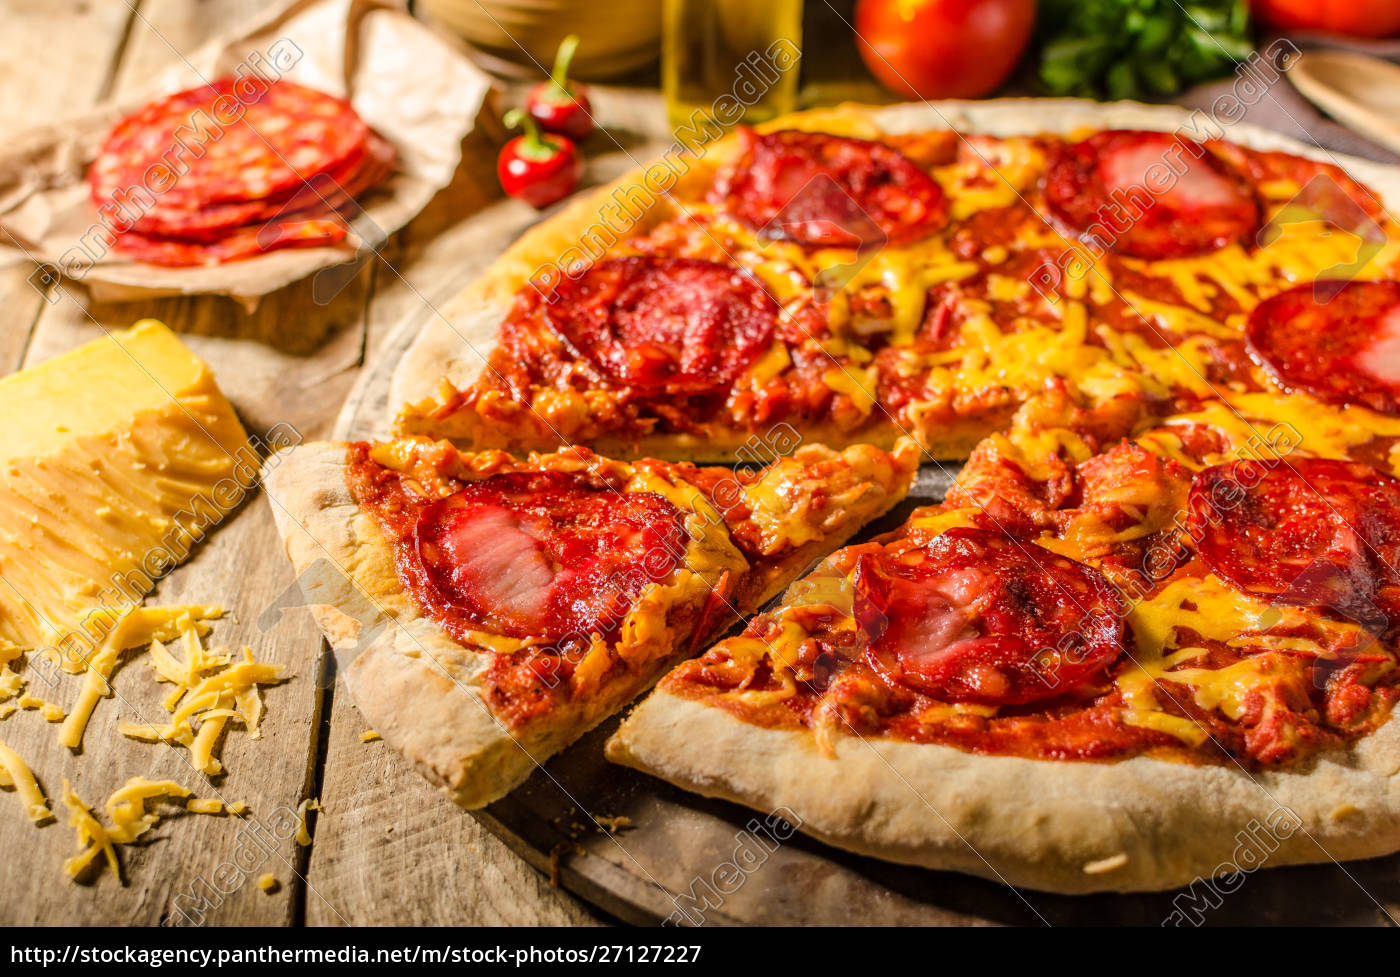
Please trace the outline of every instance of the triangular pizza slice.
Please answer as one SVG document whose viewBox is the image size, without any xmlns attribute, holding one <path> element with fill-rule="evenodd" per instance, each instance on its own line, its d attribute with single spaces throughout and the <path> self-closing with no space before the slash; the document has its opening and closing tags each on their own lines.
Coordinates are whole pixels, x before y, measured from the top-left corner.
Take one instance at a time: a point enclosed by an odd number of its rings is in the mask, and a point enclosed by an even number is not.
<svg viewBox="0 0 1400 977">
<path fill-rule="evenodd" d="M 808 444 L 761 468 L 702 467 L 651 460 L 619 463 L 578 447 L 519 459 L 501 451 L 461 452 L 444 441 L 408 438 L 387 443 L 317 443 L 290 449 L 269 461 L 266 486 L 300 586 L 336 653 L 353 697 L 371 725 L 465 807 L 476 808 L 504 795 L 548 758 L 649 687 L 668 666 L 701 648 L 906 495 L 917 467 L 917 448 L 908 440 L 890 451 L 859 445 L 840 452 Z"/>
</svg>

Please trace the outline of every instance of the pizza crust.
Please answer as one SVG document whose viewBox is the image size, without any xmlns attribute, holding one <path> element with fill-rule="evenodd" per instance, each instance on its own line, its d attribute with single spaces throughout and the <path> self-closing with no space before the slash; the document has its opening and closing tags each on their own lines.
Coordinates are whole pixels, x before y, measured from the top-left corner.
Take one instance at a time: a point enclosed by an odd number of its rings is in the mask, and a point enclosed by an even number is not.
<svg viewBox="0 0 1400 977">
<path fill-rule="evenodd" d="M 811 730 L 771 729 L 746 724 L 724 709 L 660 689 L 636 708 L 606 745 L 607 758 L 691 790 L 770 813 L 785 808 L 801 819 L 799 830 L 837 847 L 895 862 L 966 873 L 1011 885 L 1066 894 L 1165 890 L 1260 867 L 1373 857 L 1400 850 L 1400 725 L 1392 721 L 1350 749 L 1323 754 L 1301 771 L 1246 773 L 1238 767 L 1193 765 L 1139 756 L 1119 762 L 1060 762 L 967 753 L 950 747 L 844 735 L 833 737 L 834 755 L 823 754 Z"/>
<path fill-rule="evenodd" d="M 492 713 L 483 695 L 483 678 L 490 656 L 470 651 L 447 637 L 430 621 L 422 618 L 398 581 L 391 553 L 370 516 L 359 509 L 346 486 L 344 444 L 318 443 L 284 450 L 269 461 L 266 485 L 273 514 L 310 609 L 331 644 L 353 699 L 372 727 L 463 808 L 478 808 L 501 796 L 527 777 L 541 761 L 564 745 L 559 734 L 539 733 L 518 740 Z"/>
<path fill-rule="evenodd" d="M 560 261 L 597 227 L 610 225 L 606 210 L 615 199 L 645 185 L 643 167 L 589 193 L 527 232 L 425 326 L 395 371 L 389 401 L 392 423 L 399 434 L 420 433 L 466 441 L 466 430 L 430 416 L 448 392 L 468 390 L 480 376 L 515 293 L 543 266 Z M 1045 133 L 1067 135 L 1082 129 L 1130 128 L 1166 131 L 1185 127 L 1185 135 L 1218 136 L 1258 150 L 1276 150 L 1337 164 L 1379 192 L 1388 207 L 1400 206 L 1400 169 L 1310 146 L 1269 130 L 1243 123 L 1220 127 L 1205 112 L 1131 102 L 1100 103 L 1087 100 L 1015 98 L 978 101 L 947 101 L 878 107 L 850 105 L 787 115 L 758 127 L 761 132 L 784 128 L 831 130 L 864 138 L 954 128 L 966 134 L 1004 137 Z M 604 438 L 589 442 L 596 451 L 621 457 L 647 456 L 700 462 L 733 460 L 736 449 L 751 450 L 752 433 L 716 431 L 713 436 L 656 434 L 640 439 Z M 921 444 L 932 458 L 964 458 L 978 440 L 999 427 L 998 419 L 983 418 L 952 425 Z M 682 197 L 703 191 L 738 144 L 731 135 L 710 146 L 702 157 L 685 156 L 690 168 L 675 185 Z M 888 448 L 899 431 L 854 435 L 833 427 L 804 427 L 809 439 L 839 445 L 862 439 Z M 646 191 L 652 202 L 627 232 L 634 235 L 683 212 L 670 198 Z M 553 447 L 553 443 L 490 446 L 519 450 Z"/>
</svg>

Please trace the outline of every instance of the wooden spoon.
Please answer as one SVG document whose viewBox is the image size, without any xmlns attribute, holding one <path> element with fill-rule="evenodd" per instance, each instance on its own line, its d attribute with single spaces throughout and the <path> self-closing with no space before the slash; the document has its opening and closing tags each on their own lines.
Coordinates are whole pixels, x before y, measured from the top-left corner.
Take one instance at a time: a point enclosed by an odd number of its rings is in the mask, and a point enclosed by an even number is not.
<svg viewBox="0 0 1400 977">
<path fill-rule="evenodd" d="M 1348 52 L 1311 50 L 1306 52 L 1288 71 L 1288 77 L 1301 93 L 1322 110 L 1362 134 L 1400 153 L 1400 66 L 1371 56 Z"/>
</svg>

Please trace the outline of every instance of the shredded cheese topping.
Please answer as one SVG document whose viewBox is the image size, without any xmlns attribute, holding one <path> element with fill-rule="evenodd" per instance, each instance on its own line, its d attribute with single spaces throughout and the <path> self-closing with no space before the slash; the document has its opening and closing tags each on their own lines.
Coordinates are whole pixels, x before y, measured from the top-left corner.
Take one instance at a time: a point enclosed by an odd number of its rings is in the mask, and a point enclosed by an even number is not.
<svg viewBox="0 0 1400 977">
<path fill-rule="evenodd" d="M 968 315 L 955 348 L 931 354 L 910 350 L 898 360 L 897 373 L 909 377 L 924 374 L 922 397 L 934 404 L 1003 385 L 1031 392 L 1053 377 L 1069 381 L 1096 401 L 1134 393 L 1163 398 L 1179 390 L 1209 396 L 1210 341 L 1240 339 L 1247 313 L 1263 298 L 1356 260 L 1361 239 L 1321 221 L 1282 222 L 1277 235 L 1262 247 L 1246 249 L 1236 243 L 1206 255 L 1157 261 L 1121 258 L 1129 269 L 1157 279 L 1180 295 L 1180 301 L 1151 298 L 1118 285 L 1104 256 L 1039 224 L 1018 239 L 1019 245 L 1063 256 L 1058 302 L 1038 301 L 1030 281 L 990 273 L 982 291 L 987 300 L 1020 302 L 1038 315 L 997 322 L 984 298 L 964 297 L 959 302 Z M 849 397 L 858 411 L 867 415 L 873 407 L 874 378 L 860 337 L 872 330 L 887 331 L 891 347 L 910 347 L 924 320 L 929 289 L 979 273 L 979 263 L 958 258 L 941 235 L 882 249 L 854 263 L 849 249 L 807 249 L 790 242 L 770 241 L 700 202 L 691 209 L 708 216 L 784 307 L 807 299 L 814 284 L 833 288 L 826 305 L 831 336 L 818 343 L 827 352 L 850 362 L 823 374 L 827 387 Z M 989 144 L 994 178 L 980 160 L 966 160 L 935 169 L 935 176 L 948 192 L 955 220 L 983 210 L 1014 205 L 1044 161 L 1029 139 L 1008 139 Z M 1170 347 L 1156 348 L 1140 335 L 1110 327 L 1098 310 L 1127 304 L 1128 313 L 1173 340 Z M 1400 260 L 1400 241 L 1390 240 L 1353 273 L 1357 277 L 1388 277 Z M 852 315 L 851 297 L 873 288 L 888 302 L 890 318 L 869 320 Z M 787 365 L 770 354 L 753 366 L 758 383 Z M 1242 311 L 1218 317 L 1215 309 L 1220 298 L 1234 299 Z M 1007 258 L 1003 247 L 982 255 L 990 264 Z"/>
<path fill-rule="evenodd" d="M 122 882 L 122 873 L 114 846 L 132 844 L 160 821 L 159 815 L 146 811 L 146 802 L 160 798 L 185 798 L 190 792 L 172 781 L 151 782 L 136 776 L 112 794 L 105 805 L 113 827 L 108 828 L 96 819 L 91 810 L 74 791 L 65 777 L 64 784 L 64 800 L 69 812 L 69 824 L 76 828 L 82 851 L 65 861 L 64 870 L 75 879 L 101 854 L 114 874 Z"/>
<path fill-rule="evenodd" d="M 68 781 L 64 779 L 64 800 L 69 816 L 69 822 L 77 831 L 81 851 L 64 862 L 64 872 L 76 879 L 101 855 L 117 879 L 124 882 L 115 847 L 133 844 L 161 821 L 161 815 L 147 810 L 147 803 L 160 800 L 186 800 L 185 809 L 191 813 L 218 815 L 223 813 L 223 804 L 216 799 L 191 799 L 189 790 L 172 781 L 150 781 L 134 776 L 109 797 L 105 805 L 110 827 L 99 821 L 90 808 L 74 791 Z"/>
<path fill-rule="evenodd" d="M 1333 620 L 1293 607 L 1273 605 L 1232 588 L 1212 574 L 1202 579 L 1189 578 L 1173 581 L 1154 597 L 1137 602 L 1127 619 L 1136 639 L 1136 661 L 1116 679 L 1125 702 L 1123 722 L 1168 733 L 1193 746 L 1204 742 L 1208 734 L 1197 722 L 1163 712 L 1161 681 L 1166 680 L 1186 686 L 1200 708 L 1219 711 L 1233 720 L 1241 719 L 1248 707 L 1246 697 L 1269 689 L 1280 665 L 1278 657 L 1267 654 L 1271 649 L 1328 658 L 1331 649 L 1364 641 L 1365 630 L 1356 622 Z M 1182 667 L 1208 653 L 1197 645 L 1180 646 L 1181 635 L 1188 632 L 1232 647 L 1258 649 L 1257 653 L 1222 668 L 1209 669 Z M 1297 629 L 1307 625 L 1320 629 L 1322 637 L 1317 639 L 1269 633 Z"/>
<path fill-rule="evenodd" d="M 1241 457 L 1269 457 L 1274 454 L 1286 455 L 1296 448 L 1303 448 L 1313 456 L 1337 459 L 1348 459 L 1351 450 L 1379 437 L 1400 438 L 1400 418 L 1386 416 L 1360 406 L 1333 406 L 1305 394 L 1249 393 L 1225 392 L 1220 400 L 1206 405 L 1197 412 L 1174 417 L 1171 423 L 1201 423 L 1216 429 L 1229 440 L 1232 454 Z M 1202 467 L 1179 452 L 1179 443 L 1172 443 L 1168 431 L 1153 433 L 1139 442 L 1194 468 Z M 1400 442 L 1388 458 L 1393 472 L 1400 474 Z M 1219 459 L 1207 459 L 1208 464 Z"/>
<path fill-rule="evenodd" d="M 0 666 L 0 702 L 4 702 L 20 695 L 26 684 L 25 679 L 20 675 L 12 670 L 8 665 Z"/>
<path fill-rule="evenodd" d="M 175 686 L 163 702 L 172 715 L 167 725 L 120 724 L 119 731 L 134 738 L 180 743 L 190 748 L 197 767 L 210 776 L 224 771 L 214 752 L 229 720 L 241 722 L 256 739 L 263 710 L 258 686 L 284 681 L 282 666 L 255 662 L 248 648 L 237 661 L 224 649 L 206 650 L 202 640 L 210 631 L 208 620 L 222 615 L 221 608 L 202 606 L 150 607 L 128 606 L 91 612 L 82 623 L 81 638 L 44 650 L 67 672 L 84 675 L 80 691 L 71 713 L 24 691 L 25 679 L 7 666 L 0 667 L 0 719 L 18 707 L 37 710 L 50 722 L 63 721 L 59 742 L 76 750 L 99 700 L 112 694 L 110 679 L 124 652 L 149 645 L 147 659 L 158 680 Z M 64 872 L 76 879 L 101 857 L 120 881 L 123 876 L 115 848 L 135 842 L 158 823 L 161 816 L 146 809 L 149 801 L 182 799 L 188 813 L 243 816 L 248 808 L 241 802 L 226 806 L 219 798 L 195 798 L 175 781 L 148 781 L 137 776 L 113 793 L 105 805 L 110 824 L 103 824 L 65 778 L 63 800 L 82 850 L 64 862 Z M 32 771 L 13 750 L 0 743 L 0 785 L 17 791 L 28 818 L 38 825 L 53 816 Z"/>
<path fill-rule="evenodd" d="M 169 641 L 190 629 L 204 635 L 210 627 L 206 620 L 222 616 L 222 608 L 201 606 L 143 607 L 128 604 L 114 609 L 102 609 L 88 613 L 81 622 L 83 638 L 66 644 L 61 654 L 54 648 L 46 649 L 47 655 L 57 656 L 60 667 L 74 674 L 84 674 L 84 682 L 78 698 L 60 729 L 60 742 L 71 749 L 79 750 L 88 723 L 99 701 L 112 695 L 110 678 L 123 652 L 144 646 L 158 640 Z"/>
</svg>

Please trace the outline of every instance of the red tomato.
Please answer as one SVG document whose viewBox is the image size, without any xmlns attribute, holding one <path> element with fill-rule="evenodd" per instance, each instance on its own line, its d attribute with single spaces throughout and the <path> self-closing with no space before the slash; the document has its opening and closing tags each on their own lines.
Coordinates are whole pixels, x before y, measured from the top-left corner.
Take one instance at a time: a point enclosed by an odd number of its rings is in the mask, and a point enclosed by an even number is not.
<svg viewBox="0 0 1400 977">
<path fill-rule="evenodd" d="M 1316 30 L 1363 37 L 1386 37 L 1400 33 L 1400 4 L 1393 0 L 1252 0 L 1252 10 L 1262 24 L 1282 30 Z"/>
<path fill-rule="evenodd" d="M 1035 10 L 1035 0 L 859 0 L 854 14 L 858 48 L 868 68 L 883 85 L 893 91 L 912 98 L 967 98 L 985 96 L 1003 83 L 1015 68 L 1031 36 Z"/>
</svg>

